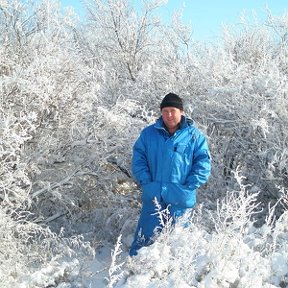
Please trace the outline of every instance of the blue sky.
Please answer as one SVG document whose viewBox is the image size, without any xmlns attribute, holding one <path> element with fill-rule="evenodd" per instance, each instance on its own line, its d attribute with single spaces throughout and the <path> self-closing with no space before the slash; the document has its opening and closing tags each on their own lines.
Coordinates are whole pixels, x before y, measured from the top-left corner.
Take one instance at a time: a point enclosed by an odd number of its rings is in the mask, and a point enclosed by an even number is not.
<svg viewBox="0 0 288 288">
<path fill-rule="evenodd" d="M 255 17 L 252 15 L 257 15 L 258 20 L 265 19 L 266 15 L 265 8 L 267 7 L 273 15 L 283 15 L 284 13 L 288 13 L 288 0 L 268 0 L 264 1 L 260 0 L 188 0 L 184 1 L 178 0 L 169 0 L 167 5 L 159 10 L 164 19 L 172 15 L 175 10 L 185 7 L 182 20 L 192 25 L 193 29 L 193 38 L 196 40 L 205 40 L 212 41 L 217 40 L 221 33 L 222 24 L 235 25 L 240 22 L 240 16 L 244 13 L 249 18 Z M 83 15 L 82 0 L 60 0 L 63 6 L 73 6 L 76 12 Z M 141 1 L 134 0 L 130 3 L 141 3 Z"/>
</svg>

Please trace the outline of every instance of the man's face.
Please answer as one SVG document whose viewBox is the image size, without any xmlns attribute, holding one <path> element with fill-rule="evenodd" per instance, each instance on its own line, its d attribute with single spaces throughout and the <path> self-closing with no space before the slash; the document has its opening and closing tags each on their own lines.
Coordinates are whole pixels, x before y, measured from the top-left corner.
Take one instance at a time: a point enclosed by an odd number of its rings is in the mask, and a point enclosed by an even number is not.
<svg viewBox="0 0 288 288">
<path fill-rule="evenodd" d="M 179 124 L 181 121 L 181 116 L 183 115 L 183 111 L 175 107 L 163 107 L 161 111 L 163 120 L 168 130 L 172 130 L 172 131 L 177 129 Z"/>
</svg>

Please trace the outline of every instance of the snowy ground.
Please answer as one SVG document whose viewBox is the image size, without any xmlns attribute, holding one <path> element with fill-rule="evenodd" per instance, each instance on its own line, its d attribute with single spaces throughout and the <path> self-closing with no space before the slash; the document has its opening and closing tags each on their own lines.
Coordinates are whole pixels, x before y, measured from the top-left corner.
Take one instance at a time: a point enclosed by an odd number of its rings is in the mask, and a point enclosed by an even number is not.
<svg viewBox="0 0 288 288">
<path fill-rule="evenodd" d="M 125 216 L 120 225 L 110 213 L 107 221 L 96 219 L 95 215 L 102 215 L 99 211 L 91 213 L 88 218 L 79 218 L 79 222 L 71 228 L 71 232 L 75 229 L 83 233 L 95 252 L 95 258 L 77 250 L 69 257 L 51 259 L 39 268 L 35 267 L 20 277 L 12 276 L 18 281 L 12 285 L 0 286 L 4 288 L 18 287 L 23 288 L 46 288 L 50 287 L 63 288 L 177 288 L 193 287 L 198 288 L 265 288 L 288 287 L 288 214 L 287 210 L 277 221 L 271 221 L 267 218 L 266 224 L 259 228 L 254 227 L 249 219 L 250 209 L 254 199 L 241 195 L 236 197 L 229 195 L 226 202 L 223 202 L 210 220 L 208 211 L 199 208 L 195 213 L 189 227 L 186 228 L 187 218 L 173 226 L 167 226 L 158 237 L 153 245 L 141 249 L 136 257 L 129 257 L 127 251 L 132 239 L 134 218 L 129 218 Z M 102 225 L 102 229 L 97 226 L 99 221 L 108 225 Z M 116 222 L 119 229 L 112 229 Z M 119 210 L 114 213 L 120 215 Z"/>
<path fill-rule="evenodd" d="M 95 258 L 76 254 L 70 260 L 62 261 L 51 261 L 44 267 L 25 277 L 13 287 L 28 288 L 44 287 L 71 288 L 136 288 L 183 288 L 187 287 L 208 288 L 214 287 L 227 288 L 263 288 L 288 287 L 288 216 L 286 215 L 277 222 L 274 230 L 265 225 L 259 229 L 249 225 L 242 235 L 232 227 L 227 227 L 221 231 L 209 232 L 197 223 L 193 224 L 188 228 L 184 228 L 180 224 L 173 229 L 169 228 L 161 234 L 153 245 L 140 249 L 138 255 L 132 258 L 127 255 L 127 245 L 121 245 L 117 248 L 108 242 L 97 245 Z M 115 255 L 116 257 L 114 263 L 110 263 Z"/>
<path fill-rule="evenodd" d="M 117 275 L 123 272 L 122 278 L 109 285 L 105 279 L 108 275 L 109 266 L 111 262 L 111 251 L 115 248 L 110 245 L 102 246 L 97 249 L 96 258 L 90 263 L 91 277 L 84 284 L 88 287 L 99 288 L 106 287 L 129 288 L 153 288 L 190 287 L 209 288 L 214 287 L 263 288 L 288 287 L 288 246 L 287 215 L 278 222 L 273 231 L 266 225 L 258 229 L 252 226 L 248 227 L 242 236 L 227 230 L 220 233 L 209 233 L 196 225 L 185 229 L 180 225 L 175 228 L 164 232 L 152 246 L 141 249 L 136 257 L 131 258 L 127 256 L 127 252 L 120 254 L 117 265 L 124 260 L 125 264 L 120 270 L 115 269 Z"/>
<path fill-rule="evenodd" d="M 96 252 L 95 259 L 91 260 L 87 266 L 88 271 L 90 271 L 90 275 L 83 281 L 83 284 L 87 287 L 103 288 L 108 286 L 107 285 L 108 270 L 111 263 L 111 249 L 112 249 L 111 245 L 107 244 L 96 249 Z"/>
</svg>

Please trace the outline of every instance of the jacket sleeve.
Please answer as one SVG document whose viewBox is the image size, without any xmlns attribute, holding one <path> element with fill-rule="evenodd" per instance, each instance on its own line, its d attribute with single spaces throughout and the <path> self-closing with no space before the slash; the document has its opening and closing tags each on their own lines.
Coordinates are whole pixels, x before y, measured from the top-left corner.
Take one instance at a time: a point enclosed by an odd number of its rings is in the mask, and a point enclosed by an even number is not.
<svg viewBox="0 0 288 288">
<path fill-rule="evenodd" d="M 189 187 L 189 189 L 194 190 L 198 188 L 202 185 L 206 183 L 211 173 L 211 160 L 210 153 L 209 151 L 207 142 L 203 134 L 200 134 L 196 140 L 196 142 L 193 155 L 192 163 L 192 167 L 186 181 L 185 185 Z"/>
<path fill-rule="evenodd" d="M 211 159 L 206 140 L 203 134 L 199 134 L 196 140 L 193 156 L 191 169 L 189 175 L 188 175 L 184 184 L 174 183 L 163 183 L 161 195 L 163 198 L 166 204 L 169 204 L 181 207 L 192 208 L 196 203 L 196 189 L 202 185 L 207 182 L 211 172 Z"/>
<path fill-rule="evenodd" d="M 142 132 L 139 137 L 135 143 L 133 147 L 132 166 L 132 172 L 136 182 L 142 186 L 152 181 L 147 158 L 146 154 L 145 135 L 143 131 Z"/>
</svg>

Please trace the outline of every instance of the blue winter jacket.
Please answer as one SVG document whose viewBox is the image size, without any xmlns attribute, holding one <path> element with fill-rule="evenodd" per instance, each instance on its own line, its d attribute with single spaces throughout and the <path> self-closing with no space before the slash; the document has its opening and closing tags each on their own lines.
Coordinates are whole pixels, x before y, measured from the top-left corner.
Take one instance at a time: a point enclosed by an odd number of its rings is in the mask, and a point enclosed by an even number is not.
<svg viewBox="0 0 288 288">
<path fill-rule="evenodd" d="M 132 171 L 136 181 L 140 184 L 142 191 L 142 200 L 144 205 L 152 202 L 155 196 L 159 203 L 164 201 L 165 204 L 181 208 L 193 208 L 196 202 L 196 189 L 207 181 L 211 171 L 211 161 L 207 143 L 204 136 L 194 125 L 191 119 L 182 116 L 180 127 L 171 137 L 165 127 L 161 116 L 156 123 L 145 128 L 141 133 L 133 148 L 132 167 Z"/>
</svg>

